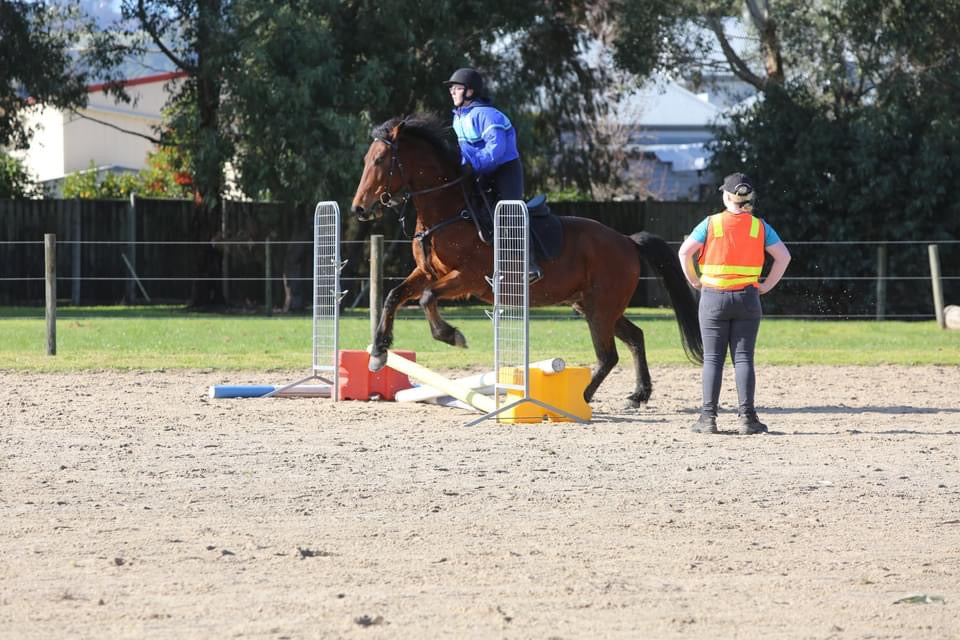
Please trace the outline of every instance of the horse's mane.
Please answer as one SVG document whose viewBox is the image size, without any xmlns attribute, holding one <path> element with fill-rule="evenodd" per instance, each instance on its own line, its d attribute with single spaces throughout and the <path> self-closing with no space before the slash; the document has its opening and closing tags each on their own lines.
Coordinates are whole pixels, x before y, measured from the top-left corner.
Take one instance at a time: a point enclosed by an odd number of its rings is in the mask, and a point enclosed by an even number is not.
<svg viewBox="0 0 960 640">
<path fill-rule="evenodd" d="M 453 164 L 459 164 L 460 154 L 459 149 L 453 142 L 450 136 L 451 128 L 443 123 L 437 115 L 430 113 L 416 113 L 406 116 L 393 118 L 375 127 L 372 132 L 372 137 L 394 142 L 390 136 L 391 131 L 399 124 L 403 122 L 404 127 L 402 131 L 404 135 L 413 135 L 427 142 L 437 151 L 441 158 Z"/>
</svg>

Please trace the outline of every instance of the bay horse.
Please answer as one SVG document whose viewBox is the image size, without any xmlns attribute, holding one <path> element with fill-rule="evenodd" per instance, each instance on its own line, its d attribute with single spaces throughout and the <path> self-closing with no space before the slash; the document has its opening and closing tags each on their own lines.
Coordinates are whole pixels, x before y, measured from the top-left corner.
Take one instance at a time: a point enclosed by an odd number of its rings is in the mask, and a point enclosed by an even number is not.
<svg viewBox="0 0 960 640">
<path fill-rule="evenodd" d="M 493 248 L 482 241 L 473 222 L 459 215 L 467 208 L 467 186 L 461 173 L 459 149 L 448 138 L 448 129 L 432 114 L 417 114 L 403 118 L 394 118 L 374 128 L 373 139 L 365 155 L 363 172 L 350 208 L 363 222 L 381 216 L 385 208 L 395 209 L 412 200 L 416 211 L 416 233 L 411 246 L 417 267 L 385 299 L 369 362 L 369 369 L 376 372 L 386 364 L 386 351 L 392 344 L 395 312 L 405 302 L 417 299 L 429 323 L 433 338 L 453 346 L 467 347 L 463 334 L 444 320 L 438 309 L 438 300 L 475 298 L 493 304 L 493 292 L 486 278 L 493 272 Z M 619 360 L 614 335 L 626 344 L 635 361 L 636 387 L 627 399 L 634 408 L 648 401 L 653 387 L 646 359 L 643 331 L 623 315 L 641 276 L 641 262 L 646 262 L 664 280 L 676 317 L 684 350 L 691 361 L 702 363 L 703 352 L 695 300 L 680 267 L 678 255 L 660 237 L 644 232 L 626 236 L 592 219 L 561 216 L 565 245 L 553 260 L 539 260 L 545 277 L 530 286 L 529 299 L 532 306 L 568 303 L 587 320 L 598 363 L 582 396 L 589 403 L 599 386 Z"/>
</svg>

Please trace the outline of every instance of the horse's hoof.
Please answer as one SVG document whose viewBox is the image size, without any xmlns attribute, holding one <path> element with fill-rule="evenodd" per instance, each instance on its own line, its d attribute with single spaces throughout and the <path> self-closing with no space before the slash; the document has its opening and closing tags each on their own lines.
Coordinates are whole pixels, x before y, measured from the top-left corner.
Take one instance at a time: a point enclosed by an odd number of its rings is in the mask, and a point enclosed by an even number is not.
<svg viewBox="0 0 960 640">
<path fill-rule="evenodd" d="M 369 359 L 368 366 L 369 371 L 376 372 L 382 369 L 386 364 L 387 359 L 386 354 L 380 355 L 375 355 L 371 354 Z"/>
<path fill-rule="evenodd" d="M 467 348 L 467 343 L 466 339 L 463 335 L 460 330 L 455 330 L 454 339 L 453 345 L 457 347 L 463 348 Z"/>
<path fill-rule="evenodd" d="M 623 409 L 637 409 L 645 407 L 649 399 L 649 395 L 637 394 L 632 394 L 627 397 L 627 401 Z"/>
</svg>

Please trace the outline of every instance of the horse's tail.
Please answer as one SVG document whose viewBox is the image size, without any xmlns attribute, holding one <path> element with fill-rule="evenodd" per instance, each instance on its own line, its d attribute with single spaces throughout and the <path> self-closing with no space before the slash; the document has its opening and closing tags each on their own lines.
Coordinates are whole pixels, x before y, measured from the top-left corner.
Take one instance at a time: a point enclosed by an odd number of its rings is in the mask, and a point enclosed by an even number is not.
<svg viewBox="0 0 960 640">
<path fill-rule="evenodd" d="M 699 327 L 697 303 L 682 271 L 677 254 L 659 236 L 646 232 L 640 232 L 629 236 L 637 246 L 640 257 L 662 278 L 669 295 L 680 331 L 682 343 L 688 358 L 698 364 L 703 362 L 703 345 Z"/>
</svg>

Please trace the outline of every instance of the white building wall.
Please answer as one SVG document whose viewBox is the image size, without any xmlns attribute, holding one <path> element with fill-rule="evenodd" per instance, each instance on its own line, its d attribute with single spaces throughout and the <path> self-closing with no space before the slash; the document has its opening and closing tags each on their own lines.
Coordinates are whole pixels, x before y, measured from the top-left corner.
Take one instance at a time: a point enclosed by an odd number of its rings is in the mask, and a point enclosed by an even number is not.
<svg viewBox="0 0 960 640">
<path fill-rule="evenodd" d="M 32 177 L 42 180 L 63 176 L 64 158 L 64 136 L 63 113 L 56 109 L 35 106 L 27 116 L 28 127 L 36 131 L 32 137 L 28 149 L 12 151 L 11 155 L 20 159 Z"/>
<path fill-rule="evenodd" d="M 104 124 L 87 119 L 75 114 L 67 114 L 64 119 L 63 132 L 63 162 L 62 175 L 88 169 L 92 164 L 94 167 L 111 165 L 138 170 L 144 167 L 147 155 L 154 147 L 148 140 L 112 129 Z M 114 125 L 123 129 L 150 135 L 154 135 L 149 126 L 150 121 L 130 114 L 109 114 L 99 110 L 87 109 L 79 113 Z"/>
<path fill-rule="evenodd" d="M 67 115 L 64 119 L 64 174 L 87 169 L 92 165 L 97 166 L 115 166 L 137 170 L 146 167 L 147 154 L 155 149 L 155 145 L 143 136 L 158 137 L 154 128 L 161 123 L 161 111 L 169 95 L 164 89 L 164 82 L 127 86 L 127 91 L 133 100 L 130 104 L 116 103 L 112 97 L 97 91 L 90 94 L 87 108 Z"/>
<path fill-rule="evenodd" d="M 115 102 L 114 98 L 97 89 L 90 92 L 87 107 L 76 112 L 65 112 L 52 108 L 39 108 L 28 117 L 31 126 L 36 125 L 37 130 L 28 149 L 13 153 L 22 159 L 33 176 L 40 181 L 57 180 L 68 174 L 89 169 L 91 164 L 97 167 L 119 167 L 136 171 L 146 167 L 148 153 L 155 150 L 155 145 L 143 136 L 158 137 L 154 128 L 162 122 L 162 110 L 175 88 L 168 79 L 146 82 L 134 80 L 125 88 L 133 101 L 127 104 Z"/>
</svg>

